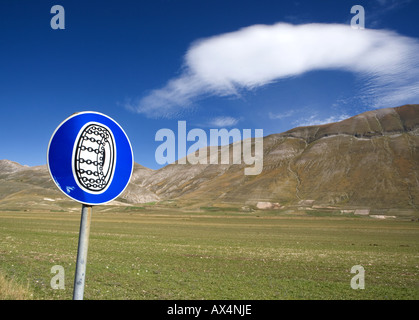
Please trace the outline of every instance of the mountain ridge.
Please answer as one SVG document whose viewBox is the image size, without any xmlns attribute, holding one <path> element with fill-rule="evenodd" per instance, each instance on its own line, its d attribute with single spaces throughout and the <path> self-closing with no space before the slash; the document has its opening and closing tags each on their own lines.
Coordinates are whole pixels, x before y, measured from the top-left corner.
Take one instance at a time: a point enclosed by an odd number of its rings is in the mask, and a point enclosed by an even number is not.
<svg viewBox="0 0 419 320">
<path fill-rule="evenodd" d="M 418 105 L 405 105 L 399 107 L 371 110 L 338 122 L 331 123 L 320 125 L 307 126 L 297 127 L 280 134 L 282 136 L 299 137 L 295 133 L 303 131 L 307 134 L 312 134 L 308 137 L 308 142 L 312 142 L 326 136 L 332 135 L 343 134 L 353 135 L 357 137 L 369 137 L 395 133 L 412 131 L 419 127 L 418 121 L 413 121 L 419 119 L 419 110 Z M 352 132 L 341 129 L 346 129 L 349 127 Z M 352 124 L 347 126 L 348 122 Z"/>
</svg>

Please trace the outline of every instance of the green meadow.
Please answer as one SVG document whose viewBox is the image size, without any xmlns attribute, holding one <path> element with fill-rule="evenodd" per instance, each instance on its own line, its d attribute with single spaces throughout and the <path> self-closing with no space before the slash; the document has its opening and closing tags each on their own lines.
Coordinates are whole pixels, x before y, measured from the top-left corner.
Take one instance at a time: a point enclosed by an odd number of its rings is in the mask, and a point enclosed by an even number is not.
<svg viewBox="0 0 419 320">
<path fill-rule="evenodd" d="M 93 208 L 86 276 L 85 298 L 90 300 L 117 299 L 141 300 L 186 299 L 256 299 L 273 300 L 296 299 L 379 299 L 419 299 L 419 224 L 416 219 L 392 219 L 380 220 L 367 217 L 345 216 L 312 212 L 241 212 L 237 210 L 214 210 L 206 208 L 188 212 L 172 208 L 158 209 L 150 206 L 125 209 L 108 207 Z M 61 212 L 32 212 L 6 211 L 0 212 L 0 274 L 7 280 L 26 290 L 25 298 L 71 300 L 72 296 L 80 219 L 80 213 Z M 365 289 L 351 289 L 351 280 L 355 275 L 350 268 L 359 264 L 365 269 Z M 55 274 L 50 271 L 55 264 L 64 267 L 64 289 L 51 289 L 51 280 Z"/>
</svg>

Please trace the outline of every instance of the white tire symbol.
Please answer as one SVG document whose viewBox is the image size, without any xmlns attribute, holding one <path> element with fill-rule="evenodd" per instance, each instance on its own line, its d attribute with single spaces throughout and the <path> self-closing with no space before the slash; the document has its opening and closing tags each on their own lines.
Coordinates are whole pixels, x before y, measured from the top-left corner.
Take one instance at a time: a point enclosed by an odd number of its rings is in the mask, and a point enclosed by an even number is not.
<svg viewBox="0 0 419 320">
<path fill-rule="evenodd" d="M 95 123 L 89 123 L 81 129 L 77 139 L 76 139 L 73 151 L 73 174 L 76 181 L 80 187 L 86 191 L 96 193 L 100 193 L 104 192 L 112 180 L 114 171 L 115 161 L 115 146 L 113 134 L 110 129 L 101 124 Z"/>
</svg>

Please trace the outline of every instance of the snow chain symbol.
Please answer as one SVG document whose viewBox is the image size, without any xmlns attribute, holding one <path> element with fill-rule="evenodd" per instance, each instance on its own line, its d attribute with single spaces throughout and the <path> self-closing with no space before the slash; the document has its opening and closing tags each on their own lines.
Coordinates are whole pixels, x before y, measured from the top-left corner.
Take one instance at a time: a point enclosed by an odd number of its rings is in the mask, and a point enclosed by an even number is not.
<svg viewBox="0 0 419 320">
<path fill-rule="evenodd" d="M 75 146 L 74 159 L 73 158 L 75 175 L 80 186 L 89 191 L 96 192 L 100 192 L 104 190 L 112 179 L 115 157 L 115 147 L 113 135 L 109 129 L 102 125 L 95 123 L 89 123 L 80 134 Z"/>
</svg>

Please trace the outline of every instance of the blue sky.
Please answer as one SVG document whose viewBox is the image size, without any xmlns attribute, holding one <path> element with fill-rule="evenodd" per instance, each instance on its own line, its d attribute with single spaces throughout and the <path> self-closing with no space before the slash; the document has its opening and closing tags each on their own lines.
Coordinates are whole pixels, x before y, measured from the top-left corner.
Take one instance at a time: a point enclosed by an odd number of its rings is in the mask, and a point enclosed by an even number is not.
<svg viewBox="0 0 419 320">
<path fill-rule="evenodd" d="M 73 112 L 90 110 L 106 114 L 116 120 L 125 130 L 131 141 L 136 162 L 153 169 L 162 167 L 155 162 L 155 150 L 162 143 L 154 140 L 158 129 L 169 128 L 176 132 L 178 120 L 187 121 L 187 129 L 200 128 L 208 132 L 212 128 L 264 129 L 264 135 L 283 132 L 297 126 L 333 122 L 372 109 L 419 102 L 419 22 L 417 18 L 419 1 L 372 0 L 368 1 L 276 1 L 222 0 L 84 1 L 57 1 L 1 0 L 0 5 L 0 159 L 7 159 L 31 166 L 45 164 L 48 142 L 55 128 Z M 54 30 L 50 27 L 51 7 L 58 4 L 65 8 L 65 30 Z M 365 8 L 365 30 L 355 30 L 350 27 L 351 7 L 358 4 Z"/>
</svg>

